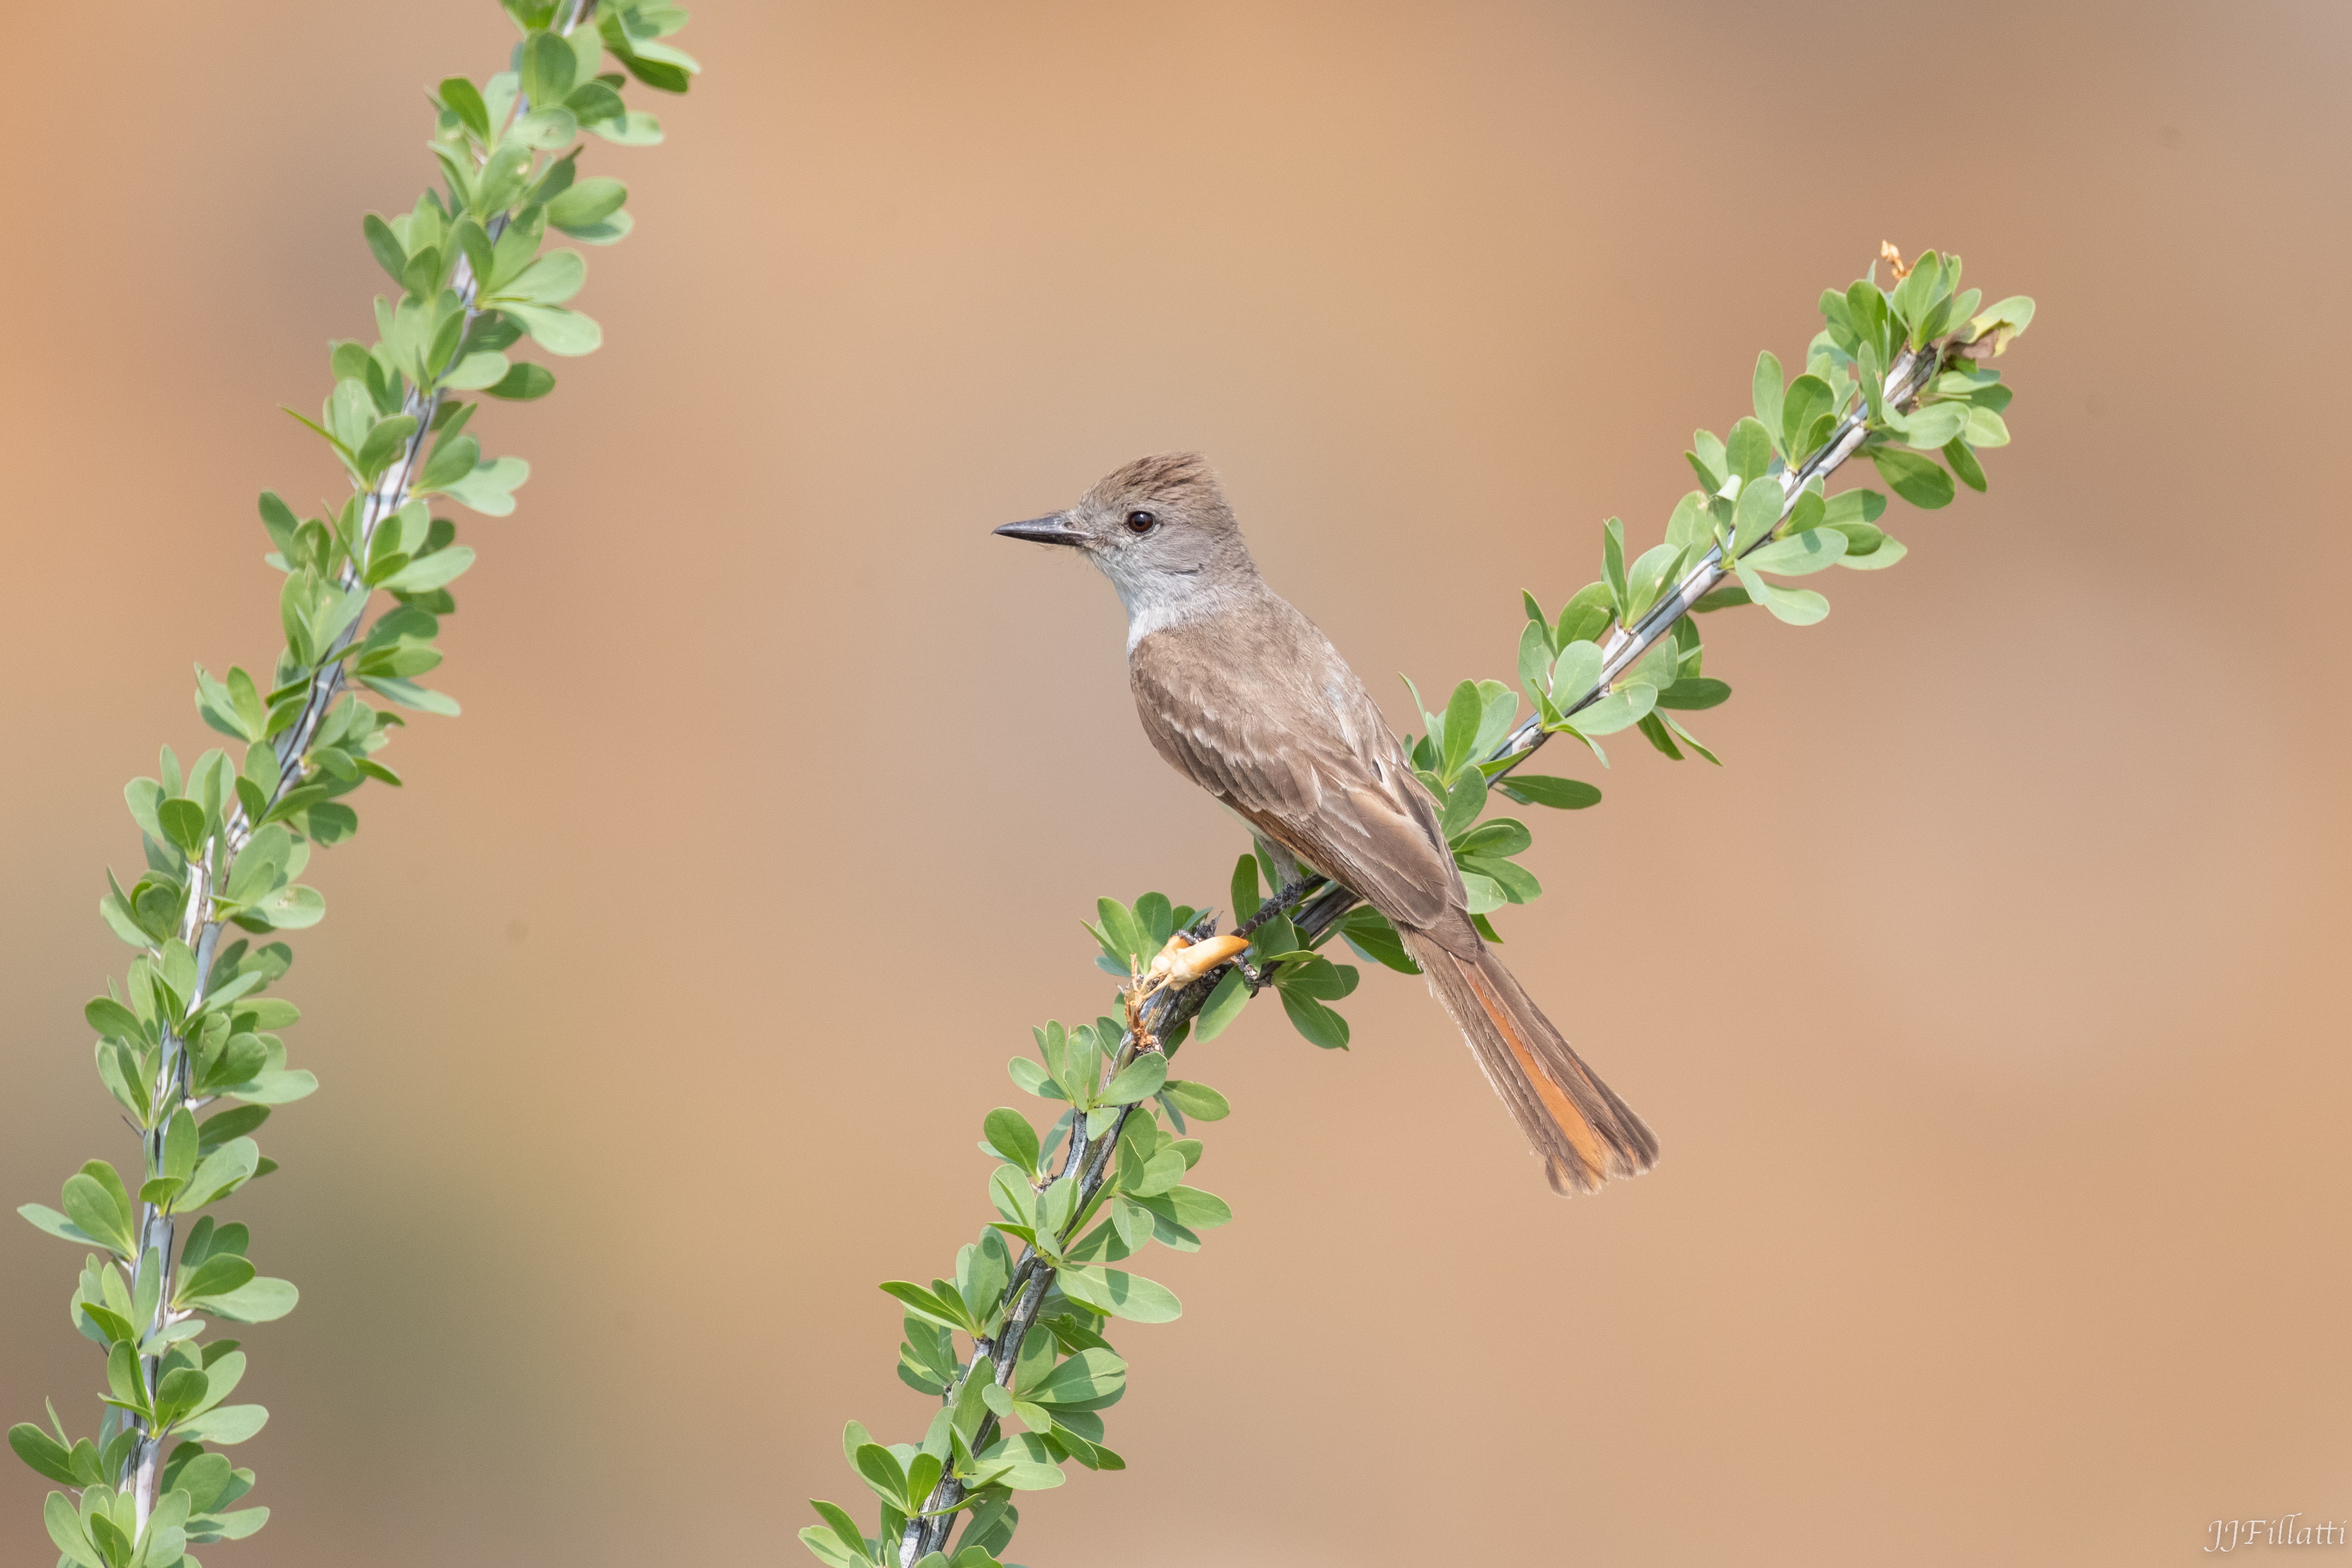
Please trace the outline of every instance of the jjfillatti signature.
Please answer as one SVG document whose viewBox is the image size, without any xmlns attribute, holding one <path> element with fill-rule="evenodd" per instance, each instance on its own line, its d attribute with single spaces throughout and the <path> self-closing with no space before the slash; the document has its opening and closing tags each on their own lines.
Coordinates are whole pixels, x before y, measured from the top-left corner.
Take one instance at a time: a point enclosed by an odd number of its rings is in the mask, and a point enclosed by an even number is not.
<svg viewBox="0 0 2352 1568">
<path fill-rule="evenodd" d="M 2352 1521 L 2340 1521 L 2304 1522 L 2305 1516 L 2297 1512 L 2273 1519 L 2256 1518 L 2213 1521 L 2207 1528 L 2212 1542 L 2202 1549 L 2207 1552 L 2231 1552 L 2242 1546 L 2343 1546 L 2347 1544 L 2347 1527 Z"/>
</svg>

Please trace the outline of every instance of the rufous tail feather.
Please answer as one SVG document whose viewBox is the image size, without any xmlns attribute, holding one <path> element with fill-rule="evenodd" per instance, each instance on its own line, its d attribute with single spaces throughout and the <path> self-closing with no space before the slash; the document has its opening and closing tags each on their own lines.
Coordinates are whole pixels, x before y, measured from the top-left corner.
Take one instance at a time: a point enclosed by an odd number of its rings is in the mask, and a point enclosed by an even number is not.
<svg viewBox="0 0 2352 1568">
<path fill-rule="evenodd" d="M 1552 1188 L 1561 1194 L 1595 1192 L 1609 1180 L 1640 1173 L 1654 1164 L 1659 1146 L 1647 1126 L 1580 1058 L 1490 949 L 1482 944 L 1472 958 L 1460 957 L 1422 931 L 1400 930 L 1404 944 L 1430 979 L 1432 989 L 1464 1036 L 1486 1075 L 1543 1162 Z"/>
</svg>

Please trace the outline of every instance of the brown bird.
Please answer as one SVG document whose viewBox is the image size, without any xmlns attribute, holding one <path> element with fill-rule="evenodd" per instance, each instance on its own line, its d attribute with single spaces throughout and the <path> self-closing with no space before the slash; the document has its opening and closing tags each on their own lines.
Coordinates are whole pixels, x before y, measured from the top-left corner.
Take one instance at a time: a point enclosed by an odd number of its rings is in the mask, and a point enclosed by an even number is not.
<svg viewBox="0 0 2352 1568">
<path fill-rule="evenodd" d="M 1477 933 L 1433 801 L 1361 682 L 1318 627 L 1263 582 L 1213 472 L 1197 453 L 1141 458 L 1100 479 L 1072 510 L 997 529 L 1002 535 L 1081 549 L 1111 581 L 1129 614 L 1128 649 L 1131 688 L 1144 729 L 1165 760 L 1306 865 L 1351 889 L 1392 923 L 1561 1193 L 1586 1192 L 1653 1165 L 1658 1150 L 1652 1131 L 1579 1058 Z"/>
</svg>

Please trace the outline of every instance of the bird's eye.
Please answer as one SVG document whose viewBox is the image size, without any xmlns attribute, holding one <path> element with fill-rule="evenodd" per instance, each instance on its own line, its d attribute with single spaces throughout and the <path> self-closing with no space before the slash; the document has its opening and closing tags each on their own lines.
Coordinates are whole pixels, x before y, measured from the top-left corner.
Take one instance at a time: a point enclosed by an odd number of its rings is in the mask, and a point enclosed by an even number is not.
<svg viewBox="0 0 2352 1568">
<path fill-rule="evenodd" d="M 1126 528 L 1132 533 L 1139 535 L 1150 532 L 1157 524 L 1159 521 L 1154 513 L 1146 510 L 1136 510 L 1128 513 L 1124 520 Z"/>
</svg>

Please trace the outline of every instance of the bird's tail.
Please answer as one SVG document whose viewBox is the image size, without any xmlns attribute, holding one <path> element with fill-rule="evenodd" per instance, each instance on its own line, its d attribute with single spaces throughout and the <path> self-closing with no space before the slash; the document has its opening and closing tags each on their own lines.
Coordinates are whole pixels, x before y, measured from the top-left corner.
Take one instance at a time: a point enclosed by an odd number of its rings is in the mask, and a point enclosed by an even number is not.
<svg viewBox="0 0 2352 1568">
<path fill-rule="evenodd" d="M 1552 1189 L 1562 1194 L 1594 1192 L 1611 1179 L 1641 1173 L 1655 1163 L 1658 1143 L 1650 1130 L 1579 1058 L 1488 946 L 1480 945 L 1472 958 L 1458 957 L 1424 932 L 1400 928 L 1404 944 L 1431 980 L 1432 988 L 1465 1038 L 1483 1070 L 1544 1163 Z"/>
</svg>

